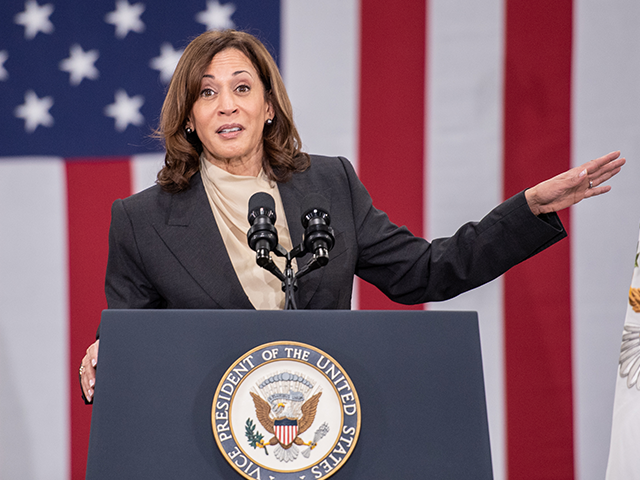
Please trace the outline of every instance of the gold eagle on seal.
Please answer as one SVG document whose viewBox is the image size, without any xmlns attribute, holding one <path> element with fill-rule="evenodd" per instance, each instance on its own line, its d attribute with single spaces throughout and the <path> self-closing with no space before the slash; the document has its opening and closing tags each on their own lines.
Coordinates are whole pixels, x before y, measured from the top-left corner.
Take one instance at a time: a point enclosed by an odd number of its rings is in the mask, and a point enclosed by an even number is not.
<svg viewBox="0 0 640 480">
<path fill-rule="evenodd" d="M 307 400 L 297 409 L 291 405 L 283 402 L 276 403 L 273 407 L 266 401 L 254 392 L 250 392 L 254 402 L 257 418 L 262 425 L 273 437 L 266 443 L 262 440 L 255 445 L 262 448 L 269 445 L 276 446 L 275 455 L 281 461 L 288 462 L 297 459 L 298 451 L 296 445 L 307 445 L 312 449 L 316 446 L 316 442 L 305 442 L 298 436 L 310 428 L 315 419 L 317 408 L 322 392 L 317 393 Z"/>
</svg>

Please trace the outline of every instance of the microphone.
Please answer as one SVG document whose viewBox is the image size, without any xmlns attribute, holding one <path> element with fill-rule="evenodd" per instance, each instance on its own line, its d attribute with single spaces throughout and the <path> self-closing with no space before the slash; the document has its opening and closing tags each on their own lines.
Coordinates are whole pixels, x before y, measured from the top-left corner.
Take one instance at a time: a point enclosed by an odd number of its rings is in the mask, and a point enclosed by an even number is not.
<svg viewBox="0 0 640 480">
<path fill-rule="evenodd" d="M 274 225 L 276 220 L 275 207 L 275 202 L 272 196 L 264 192 L 257 192 L 249 199 L 248 210 L 248 220 L 251 227 L 247 233 L 247 238 L 250 248 L 256 252 L 256 261 L 259 266 L 263 267 L 271 261 L 270 252 L 274 250 L 278 244 L 278 238 L 277 231 Z"/>
<path fill-rule="evenodd" d="M 329 251 L 333 248 L 335 240 L 334 232 L 330 225 L 331 220 L 328 211 L 328 207 L 329 201 L 323 196 L 319 194 L 310 194 L 302 201 L 303 211 L 301 219 L 302 225 L 305 229 L 303 243 L 307 251 L 313 253 L 319 265 L 324 266 L 329 262 Z"/>
</svg>

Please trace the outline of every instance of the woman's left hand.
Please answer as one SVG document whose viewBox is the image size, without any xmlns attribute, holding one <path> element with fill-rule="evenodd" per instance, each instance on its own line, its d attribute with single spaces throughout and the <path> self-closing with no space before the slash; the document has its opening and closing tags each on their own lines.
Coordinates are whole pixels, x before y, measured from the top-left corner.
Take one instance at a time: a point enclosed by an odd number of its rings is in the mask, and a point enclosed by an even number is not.
<svg viewBox="0 0 640 480">
<path fill-rule="evenodd" d="M 532 212 L 536 215 L 547 213 L 556 212 L 577 203 L 586 198 L 599 195 L 608 192 L 612 187 L 601 185 L 619 172 L 626 161 L 624 158 L 619 158 L 620 152 L 616 151 L 572 169 L 543 182 L 525 191 L 525 196 Z"/>
</svg>

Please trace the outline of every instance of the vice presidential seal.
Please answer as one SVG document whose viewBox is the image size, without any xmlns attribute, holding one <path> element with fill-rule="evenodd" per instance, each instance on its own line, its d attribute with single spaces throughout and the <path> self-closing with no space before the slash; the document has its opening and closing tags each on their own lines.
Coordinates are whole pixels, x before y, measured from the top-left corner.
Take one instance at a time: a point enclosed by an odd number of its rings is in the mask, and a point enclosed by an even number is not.
<svg viewBox="0 0 640 480">
<path fill-rule="evenodd" d="M 243 355 L 227 370 L 217 388 L 212 405 L 212 426 L 215 440 L 223 455 L 236 471 L 246 479 L 293 480 L 327 478 L 343 466 L 353 451 L 359 435 L 361 418 L 358 396 L 348 375 L 334 359 L 322 351 L 310 345 L 294 342 L 274 342 L 257 347 Z"/>
</svg>

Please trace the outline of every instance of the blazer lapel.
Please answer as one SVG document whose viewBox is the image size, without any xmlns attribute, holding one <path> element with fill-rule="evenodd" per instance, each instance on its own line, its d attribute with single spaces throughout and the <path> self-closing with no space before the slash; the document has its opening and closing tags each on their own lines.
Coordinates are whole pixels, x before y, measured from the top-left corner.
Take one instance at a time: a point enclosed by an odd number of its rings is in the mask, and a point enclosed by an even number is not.
<svg viewBox="0 0 640 480">
<path fill-rule="evenodd" d="M 172 196 L 169 212 L 165 224 L 154 226 L 163 240 L 185 269 L 219 307 L 226 309 L 254 309 L 238 279 L 218 229 L 199 173 L 191 179 L 191 189 Z"/>
<path fill-rule="evenodd" d="M 219 307 L 227 309 L 254 309 L 238 279 L 218 229 L 199 172 L 191 180 L 191 189 L 172 196 L 166 223 L 153 225 L 157 232 L 185 269 Z M 296 174 L 290 182 L 278 184 L 286 215 L 292 242 L 294 247 L 302 242 L 304 232 L 300 219 L 301 214 L 300 205 L 305 196 L 312 192 L 321 193 L 305 174 Z M 307 306 L 317 290 L 323 278 L 323 269 L 319 269 L 298 280 L 297 305 L 300 310 Z M 303 266 L 311 259 L 311 254 L 298 259 L 299 268 Z"/>
</svg>

